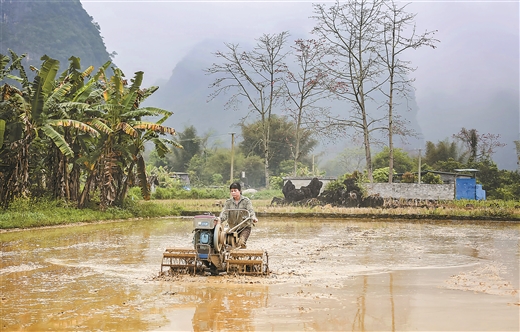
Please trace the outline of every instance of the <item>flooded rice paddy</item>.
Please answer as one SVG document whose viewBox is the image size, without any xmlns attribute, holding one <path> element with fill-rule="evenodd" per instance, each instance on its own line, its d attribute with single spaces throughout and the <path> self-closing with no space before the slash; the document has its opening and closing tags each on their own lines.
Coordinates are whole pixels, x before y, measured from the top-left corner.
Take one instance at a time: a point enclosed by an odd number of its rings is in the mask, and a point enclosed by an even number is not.
<svg viewBox="0 0 520 332">
<path fill-rule="evenodd" d="M 387 220 L 333 220 L 263 218 L 253 230 L 247 249 L 264 249 L 268 251 L 271 274 L 267 277 L 201 276 L 158 277 L 163 250 L 168 247 L 191 247 L 191 218 L 131 221 L 0 233 L 1 331 L 56 331 L 77 330 L 100 331 L 212 331 L 228 330 L 255 331 L 419 331 L 518 331 L 520 327 L 519 284 L 520 224 Z"/>
</svg>

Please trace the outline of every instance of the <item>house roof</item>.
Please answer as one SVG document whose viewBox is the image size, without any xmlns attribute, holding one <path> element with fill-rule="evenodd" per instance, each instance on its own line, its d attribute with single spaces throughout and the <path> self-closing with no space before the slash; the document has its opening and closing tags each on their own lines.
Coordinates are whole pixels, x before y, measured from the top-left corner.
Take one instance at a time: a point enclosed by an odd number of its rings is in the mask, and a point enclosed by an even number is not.
<svg viewBox="0 0 520 332">
<path fill-rule="evenodd" d="M 456 172 L 477 172 L 480 170 L 474 169 L 455 169 Z"/>
</svg>

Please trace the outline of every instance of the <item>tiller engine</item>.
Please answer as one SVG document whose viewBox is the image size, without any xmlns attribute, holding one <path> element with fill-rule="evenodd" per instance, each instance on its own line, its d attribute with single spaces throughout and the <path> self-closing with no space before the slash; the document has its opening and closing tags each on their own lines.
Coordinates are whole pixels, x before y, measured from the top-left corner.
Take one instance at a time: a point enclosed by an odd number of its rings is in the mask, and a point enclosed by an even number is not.
<svg viewBox="0 0 520 332">
<path fill-rule="evenodd" d="M 214 215 L 205 214 L 195 216 L 193 222 L 193 248 L 167 248 L 163 254 L 161 269 L 161 274 L 165 273 L 164 269 L 167 268 L 167 272 L 172 275 L 177 274 L 205 274 L 218 275 L 222 273 L 241 275 L 266 275 L 269 273 L 268 264 L 268 255 L 266 251 L 258 250 L 237 249 L 238 235 L 242 229 L 246 226 L 250 218 L 250 214 L 247 210 L 239 209 L 228 210 L 231 211 L 238 211 L 247 216 L 242 218 L 242 221 L 232 228 L 222 225 Z"/>
</svg>

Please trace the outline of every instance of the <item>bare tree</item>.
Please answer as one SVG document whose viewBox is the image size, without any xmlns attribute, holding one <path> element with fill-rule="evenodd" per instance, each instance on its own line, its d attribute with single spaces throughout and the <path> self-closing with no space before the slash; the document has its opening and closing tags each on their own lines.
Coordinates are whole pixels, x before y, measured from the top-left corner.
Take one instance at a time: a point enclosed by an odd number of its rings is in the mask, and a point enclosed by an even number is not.
<svg viewBox="0 0 520 332">
<path fill-rule="evenodd" d="M 356 171 L 361 171 L 365 168 L 364 161 L 365 163 L 364 157 L 364 153 L 363 149 L 354 147 L 355 148 L 345 148 L 342 152 L 338 154 L 337 158 L 342 161 L 343 168 L 345 173 L 352 173 Z"/>
<path fill-rule="evenodd" d="M 410 78 L 410 74 L 415 71 L 410 62 L 402 59 L 403 53 L 411 49 L 416 49 L 423 46 L 429 46 L 435 49 L 435 43 L 439 41 L 432 37 L 437 31 L 427 31 L 421 34 L 416 34 L 415 18 L 416 14 L 407 13 L 405 9 L 409 5 L 397 6 L 394 0 L 391 0 L 385 3 L 386 8 L 383 12 L 383 29 L 382 33 L 384 46 L 380 55 L 380 58 L 387 73 L 386 79 L 388 83 L 382 87 L 381 91 L 387 99 L 388 135 L 389 159 L 389 169 L 393 171 L 394 165 L 394 149 L 393 138 L 394 134 L 407 134 L 406 127 L 402 124 L 393 121 L 397 120 L 394 114 L 395 97 L 399 96 L 407 100 L 412 86 L 414 79 Z M 389 183 L 392 183 L 392 176 L 389 176 Z"/>
<path fill-rule="evenodd" d="M 476 129 L 467 129 L 463 127 L 459 133 L 453 135 L 454 138 L 458 139 L 466 146 L 469 156 L 469 162 L 475 162 L 480 160 L 484 160 L 491 159 L 492 154 L 494 154 L 496 148 L 504 147 L 506 144 L 499 141 L 500 135 L 488 133 L 484 134 L 479 134 Z"/>
<path fill-rule="evenodd" d="M 312 129 L 314 133 L 318 133 L 318 120 L 326 108 L 318 106 L 318 102 L 329 96 L 328 90 L 324 88 L 324 81 L 327 76 L 320 62 L 326 51 L 322 41 L 310 39 L 306 40 L 298 39 L 292 47 L 296 65 L 294 70 L 286 66 L 286 75 L 284 81 L 284 85 L 286 89 L 286 110 L 290 117 L 294 119 L 296 140 L 294 150 L 292 151 L 294 163 L 294 176 L 296 176 L 298 166 L 298 162 L 301 156 L 301 151 L 300 146 L 304 129 Z"/>
<path fill-rule="evenodd" d="M 257 40 L 256 46 L 250 51 L 239 51 L 239 44 L 225 44 L 227 51 L 223 52 L 218 51 L 214 54 L 222 62 L 213 64 L 210 68 L 206 69 L 206 73 L 218 76 L 210 86 L 214 91 L 210 96 L 210 100 L 221 94 L 230 90 L 233 94 L 225 106 L 236 109 L 241 102 L 247 102 L 249 113 L 257 113 L 262 125 L 264 156 L 264 166 L 266 187 L 269 187 L 269 165 L 270 153 L 269 149 L 271 118 L 275 104 L 279 101 L 283 91 L 282 76 L 285 57 L 287 53 L 284 49 L 288 36 L 288 32 L 282 32 L 278 34 L 265 34 Z M 247 116 L 241 119 L 242 124 Z"/>
<path fill-rule="evenodd" d="M 371 137 L 371 131 L 383 129 L 374 127 L 384 118 L 377 118 L 368 108 L 368 102 L 373 99 L 372 95 L 377 94 L 382 84 L 381 79 L 382 69 L 379 57 L 381 50 L 380 22 L 382 18 L 382 11 L 383 0 L 350 0 L 343 3 L 338 1 L 328 9 L 323 5 L 314 5 L 315 14 L 313 18 L 317 20 L 317 24 L 313 32 L 327 41 L 331 60 L 323 61 L 332 80 L 329 84 L 330 91 L 334 93 L 337 98 L 349 102 L 352 108 L 348 116 L 331 117 L 330 120 L 338 126 L 350 126 L 362 133 L 368 179 L 372 182 Z"/>
</svg>

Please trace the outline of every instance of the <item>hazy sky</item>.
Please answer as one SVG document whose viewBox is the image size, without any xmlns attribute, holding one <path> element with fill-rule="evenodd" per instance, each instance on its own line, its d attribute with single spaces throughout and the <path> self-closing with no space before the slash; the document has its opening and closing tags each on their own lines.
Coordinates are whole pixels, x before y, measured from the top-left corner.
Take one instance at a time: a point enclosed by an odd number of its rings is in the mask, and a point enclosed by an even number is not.
<svg viewBox="0 0 520 332">
<path fill-rule="evenodd" d="M 516 167 L 516 156 L 512 140 L 519 139 L 520 126 L 519 103 L 519 1 L 411 1 L 408 10 L 416 14 L 418 33 L 427 30 L 438 30 L 436 37 L 440 42 L 436 49 L 422 49 L 408 53 L 406 57 L 418 68 L 414 74 L 417 103 L 419 107 L 418 121 L 423 131 L 425 140 L 435 141 L 444 139 L 459 131 L 461 127 L 474 128 L 482 133 L 489 132 L 501 135 L 507 146 L 497 153 L 501 159 L 499 166 L 511 169 Z M 138 1 L 98 0 L 81 0 L 84 8 L 100 26 L 107 50 L 118 52 L 114 62 L 129 76 L 140 70 L 145 72 L 144 86 L 154 85 L 160 80 L 167 80 L 175 66 L 196 44 L 206 39 L 215 39 L 227 42 L 253 41 L 264 33 L 276 33 L 287 30 L 295 37 L 311 37 L 309 32 L 315 24 L 311 18 L 313 1 L 194 1 L 142 0 Z M 330 1 L 322 1 L 318 3 L 334 3 Z"/>
</svg>

